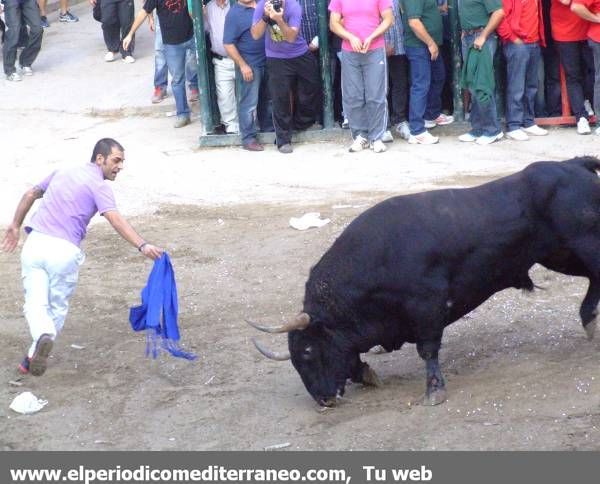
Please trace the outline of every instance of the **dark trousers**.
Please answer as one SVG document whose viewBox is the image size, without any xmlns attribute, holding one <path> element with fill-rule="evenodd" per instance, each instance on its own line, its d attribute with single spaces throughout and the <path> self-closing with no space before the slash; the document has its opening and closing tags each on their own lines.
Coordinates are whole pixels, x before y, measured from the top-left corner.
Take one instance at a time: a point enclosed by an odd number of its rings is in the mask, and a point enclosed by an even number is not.
<svg viewBox="0 0 600 484">
<path fill-rule="evenodd" d="M 21 53 L 19 61 L 20 65 L 24 67 L 30 67 L 39 53 L 41 49 L 43 30 L 41 26 L 41 19 L 38 6 L 35 0 L 5 0 L 4 6 L 6 26 L 5 40 L 3 47 L 3 58 L 4 72 L 8 76 L 15 72 L 15 64 L 18 45 L 23 24 L 29 27 L 29 35 L 25 46 Z"/>
<path fill-rule="evenodd" d="M 280 147 L 291 142 L 293 129 L 302 130 L 311 126 L 316 120 L 321 108 L 321 88 L 317 61 L 314 55 L 308 51 L 301 56 L 289 59 L 267 58 L 267 65 L 269 81 L 269 88 L 272 99 L 273 121 L 276 134 L 277 147 Z M 291 107 L 291 92 L 295 93 L 296 104 L 293 114 Z"/>
<path fill-rule="evenodd" d="M 568 94 L 572 112 L 578 121 L 582 117 L 587 118 L 587 113 L 584 104 L 586 96 L 586 83 L 589 64 L 593 65 L 593 55 L 586 41 L 566 42 L 554 41 L 565 73 Z M 591 100 L 588 83 L 587 95 Z"/>
<path fill-rule="evenodd" d="M 594 62 L 595 66 L 595 76 L 593 100 L 593 108 L 596 116 L 600 116 L 600 43 L 594 41 L 590 39 L 588 43 L 593 53 Z"/>
<path fill-rule="evenodd" d="M 123 50 L 122 40 L 129 32 L 134 20 L 134 4 L 133 0 L 102 0 L 101 7 L 102 25 L 104 40 L 108 51 L 115 53 L 120 52 L 123 57 L 129 56 L 133 53 L 135 42 L 133 39 L 127 51 Z"/>
<path fill-rule="evenodd" d="M 548 116 L 562 116 L 561 90 L 560 79 L 560 63 L 556 43 L 548 43 L 547 47 L 542 47 L 543 71 L 544 74 L 542 79 L 538 79 L 538 92 L 536 98 L 536 115 L 541 117 Z M 540 91 L 540 82 L 542 88 Z"/>
<path fill-rule="evenodd" d="M 388 101 L 390 109 L 390 122 L 395 125 L 401 122 L 407 121 L 409 81 L 408 80 L 408 61 L 406 55 L 394 55 L 388 57 L 389 86 Z"/>
</svg>

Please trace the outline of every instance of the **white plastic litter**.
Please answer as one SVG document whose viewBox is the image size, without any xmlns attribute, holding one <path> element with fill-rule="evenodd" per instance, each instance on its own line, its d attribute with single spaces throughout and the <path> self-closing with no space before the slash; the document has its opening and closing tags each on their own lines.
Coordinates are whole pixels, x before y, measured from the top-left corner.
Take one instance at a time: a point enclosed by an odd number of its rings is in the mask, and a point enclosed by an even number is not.
<svg viewBox="0 0 600 484">
<path fill-rule="evenodd" d="M 322 219 L 320 217 L 320 212 L 311 212 L 305 214 L 301 217 L 298 218 L 294 217 L 290 218 L 289 225 L 293 228 L 299 230 L 306 230 L 312 227 L 320 228 L 330 222 L 330 218 Z"/>
<path fill-rule="evenodd" d="M 20 394 L 16 396 L 10 405 L 10 409 L 11 409 L 18 413 L 25 414 L 31 414 L 37 412 L 43 408 L 49 402 L 46 400 L 39 399 L 29 391 Z"/>
</svg>

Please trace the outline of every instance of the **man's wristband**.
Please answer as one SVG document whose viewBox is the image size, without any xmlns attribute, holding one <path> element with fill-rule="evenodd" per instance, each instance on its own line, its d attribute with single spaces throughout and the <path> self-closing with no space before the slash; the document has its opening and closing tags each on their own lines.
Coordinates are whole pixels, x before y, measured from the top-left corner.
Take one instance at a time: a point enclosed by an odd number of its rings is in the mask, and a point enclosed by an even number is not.
<svg viewBox="0 0 600 484">
<path fill-rule="evenodd" d="M 144 247 L 145 246 L 149 244 L 146 242 L 144 242 L 142 243 L 138 246 L 138 251 L 140 251 L 141 252 Z"/>
<path fill-rule="evenodd" d="M 268 15 L 264 14 L 263 14 L 262 18 L 263 22 L 266 22 L 264 23 L 269 24 L 271 19 L 270 18 Z"/>
</svg>

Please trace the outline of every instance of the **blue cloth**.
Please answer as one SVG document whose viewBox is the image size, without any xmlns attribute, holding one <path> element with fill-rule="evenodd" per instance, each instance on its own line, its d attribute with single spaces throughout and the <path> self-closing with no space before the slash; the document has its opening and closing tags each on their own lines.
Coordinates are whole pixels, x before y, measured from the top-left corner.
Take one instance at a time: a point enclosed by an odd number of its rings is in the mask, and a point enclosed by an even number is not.
<svg viewBox="0 0 600 484">
<path fill-rule="evenodd" d="M 147 331 L 147 342 L 146 355 L 152 354 L 155 359 L 160 349 L 157 342 L 159 336 L 161 339 L 161 346 L 174 356 L 194 360 L 196 355 L 183 351 L 178 344 L 180 335 L 177 323 L 178 311 L 177 291 L 174 273 L 168 254 L 164 252 L 162 256 L 155 261 L 146 285 L 141 293 L 142 305 L 130 308 L 129 320 L 134 331 Z"/>
<path fill-rule="evenodd" d="M 223 44 L 234 44 L 242 57 L 247 64 L 252 67 L 260 67 L 266 65 L 265 42 L 263 38 L 256 40 L 253 39 L 250 32 L 252 25 L 253 17 L 255 9 L 252 7 L 246 7 L 236 2 L 230 9 L 226 16 L 224 27 Z"/>
</svg>

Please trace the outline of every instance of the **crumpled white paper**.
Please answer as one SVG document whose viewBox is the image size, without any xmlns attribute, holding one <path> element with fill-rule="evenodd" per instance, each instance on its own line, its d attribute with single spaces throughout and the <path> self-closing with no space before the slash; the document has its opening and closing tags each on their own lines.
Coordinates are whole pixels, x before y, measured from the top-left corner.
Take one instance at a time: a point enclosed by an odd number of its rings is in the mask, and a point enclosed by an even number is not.
<svg viewBox="0 0 600 484">
<path fill-rule="evenodd" d="M 330 218 L 322 219 L 320 217 L 320 212 L 311 212 L 305 214 L 301 217 L 292 217 L 289 221 L 289 225 L 293 228 L 299 230 L 307 230 L 308 228 L 315 227 L 319 228 L 325 225 L 330 222 Z"/>
<path fill-rule="evenodd" d="M 10 405 L 10 409 L 11 409 L 18 413 L 25 414 L 31 414 L 37 412 L 43 408 L 48 402 L 47 400 L 38 399 L 37 397 L 30 392 L 26 391 L 16 396 Z"/>
</svg>

